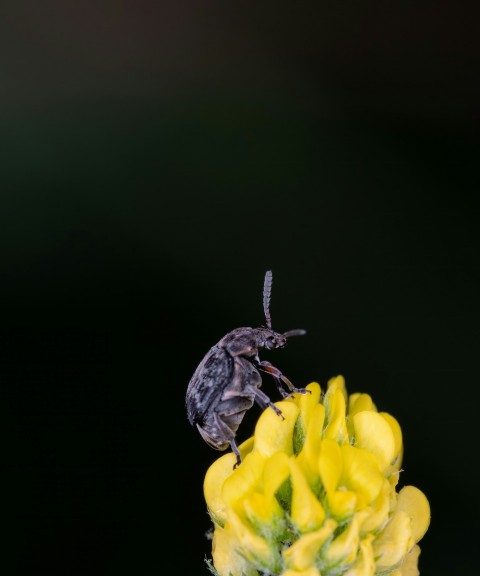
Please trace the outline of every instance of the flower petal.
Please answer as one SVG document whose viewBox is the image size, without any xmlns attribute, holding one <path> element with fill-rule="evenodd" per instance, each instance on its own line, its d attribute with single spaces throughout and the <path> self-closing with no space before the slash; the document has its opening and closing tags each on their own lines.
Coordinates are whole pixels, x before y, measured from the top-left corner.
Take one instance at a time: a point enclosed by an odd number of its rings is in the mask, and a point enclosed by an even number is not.
<svg viewBox="0 0 480 576">
<path fill-rule="evenodd" d="M 425 535 L 430 523 L 430 505 L 425 495 L 417 488 L 408 484 L 399 491 L 397 502 L 397 510 L 402 510 L 407 513 L 411 520 L 412 536 L 416 543 Z"/>
<path fill-rule="evenodd" d="M 253 529 L 247 521 L 242 519 L 230 508 L 227 514 L 227 527 L 229 524 L 236 537 L 236 544 L 239 553 L 259 570 L 265 570 L 273 572 L 278 571 L 280 564 L 280 559 L 278 550 L 274 547 L 270 546 L 266 539 L 256 534 Z"/>
<path fill-rule="evenodd" d="M 303 535 L 288 548 L 281 553 L 288 568 L 302 571 L 307 570 L 309 566 L 313 565 L 316 556 L 321 548 L 331 536 L 337 525 L 333 519 L 327 519 L 321 528 L 315 531 Z"/>
<path fill-rule="evenodd" d="M 321 404 L 317 404 L 312 411 L 310 418 L 308 427 L 304 442 L 303 447 L 296 460 L 305 474 L 310 485 L 313 486 L 317 481 L 319 476 L 318 465 L 318 457 L 322 441 L 322 434 L 325 417 L 325 407 Z"/>
<path fill-rule="evenodd" d="M 266 460 L 263 473 L 263 491 L 266 496 L 273 497 L 276 493 L 282 484 L 286 481 L 290 474 L 289 458 L 284 452 L 278 452 Z"/>
<path fill-rule="evenodd" d="M 314 494 L 300 468 L 293 457 L 289 460 L 292 485 L 292 492 L 291 515 L 292 520 L 300 532 L 308 532 L 319 528 L 322 524 L 325 518 L 325 512 L 323 507 Z"/>
<path fill-rule="evenodd" d="M 212 557 L 215 569 L 219 576 L 258 576 L 258 571 L 250 565 L 250 563 L 237 551 L 238 543 L 235 533 L 228 524 L 225 528 L 216 527 L 214 532 L 212 544 Z"/>
<path fill-rule="evenodd" d="M 418 569 L 418 560 L 420 553 L 420 549 L 418 545 L 415 545 L 409 553 L 405 557 L 399 569 L 391 572 L 389 576 L 419 576 L 420 573 Z"/>
<path fill-rule="evenodd" d="M 349 396 L 349 415 L 353 416 L 357 413 L 363 411 L 378 411 L 370 395 L 365 393 L 356 393 Z"/>
<path fill-rule="evenodd" d="M 259 492 L 255 492 L 249 496 L 244 498 L 242 502 L 246 517 L 250 522 L 257 532 L 268 540 L 272 540 L 284 532 L 284 512 L 280 505 L 274 496 L 269 497 Z"/>
<path fill-rule="evenodd" d="M 359 412 L 366 411 L 372 411 L 376 412 L 377 410 L 369 394 L 361 393 L 351 394 L 348 398 L 348 413 L 347 426 L 348 432 L 351 437 L 355 436 L 353 421 L 353 417 Z"/>
<path fill-rule="evenodd" d="M 300 570 L 288 569 L 283 572 L 282 572 L 280 576 L 321 576 L 319 571 L 316 567 L 312 566 L 312 567 L 308 568 L 305 570 Z M 248 576 L 250 575 L 245 575 Z"/>
<path fill-rule="evenodd" d="M 360 500 L 359 505 L 366 506 L 376 499 L 383 485 L 384 478 L 379 468 L 377 460 L 374 455 L 363 449 L 348 445 L 343 445 L 341 448 L 343 459 L 343 472 L 340 484 L 357 493 Z"/>
<path fill-rule="evenodd" d="M 376 412 L 368 411 L 362 411 L 354 415 L 353 419 L 355 434 L 355 445 L 371 452 L 377 457 L 381 471 L 385 470 L 389 464 L 393 461 L 395 454 L 395 440 L 393 431 L 386 419 Z"/>
<path fill-rule="evenodd" d="M 375 562 L 373 554 L 372 543 L 373 536 L 369 533 L 360 543 L 358 555 L 352 566 L 345 572 L 344 576 L 374 576 L 375 570 Z"/>
<path fill-rule="evenodd" d="M 371 513 L 364 521 L 361 527 L 362 532 L 375 532 L 384 526 L 387 520 L 390 509 L 390 498 L 392 491 L 391 485 L 388 480 L 384 479 L 382 487 L 376 499 L 372 501 L 370 505 Z"/>
<path fill-rule="evenodd" d="M 348 394 L 346 388 L 345 379 L 342 375 L 338 375 L 329 379 L 327 383 L 327 392 L 329 388 L 335 389 L 339 389 L 342 393 L 346 401 L 348 397 Z"/>
<path fill-rule="evenodd" d="M 336 490 L 342 474 L 343 466 L 343 461 L 341 448 L 335 440 L 327 439 L 322 441 L 318 458 L 318 468 L 323 486 L 324 486 L 327 493 Z"/>
<path fill-rule="evenodd" d="M 278 451 L 282 451 L 289 455 L 293 454 L 293 430 L 299 413 L 299 409 L 294 402 L 283 400 L 274 404 L 282 411 L 284 419 L 278 415 L 270 408 L 265 409 L 262 413 L 255 428 L 254 437 L 254 450 L 268 457 Z"/>
<path fill-rule="evenodd" d="M 306 388 L 311 393 L 301 394 L 296 394 L 294 400 L 300 411 L 300 421 L 305 434 L 308 429 L 310 420 L 313 410 L 319 403 L 321 392 L 321 386 L 316 382 L 312 382 L 307 385 Z"/>
<path fill-rule="evenodd" d="M 226 505 L 233 506 L 237 501 L 241 500 L 247 496 L 260 489 L 265 461 L 265 457 L 258 452 L 254 451 L 247 455 L 240 466 L 234 470 L 228 478 L 223 482 L 222 498 Z"/>
<path fill-rule="evenodd" d="M 212 519 L 215 523 L 223 526 L 225 519 L 225 504 L 222 494 L 222 487 L 224 482 L 232 473 L 236 458 L 232 451 L 217 459 L 208 469 L 205 476 L 203 487 L 204 495 L 209 512 Z M 253 438 L 250 438 L 239 446 L 240 453 L 243 459 L 251 451 L 253 444 Z"/>
<path fill-rule="evenodd" d="M 343 469 L 343 461 L 341 448 L 335 440 L 326 439 L 322 441 L 320 452 L 318 458 L 318 467 L 321 480 L 327 494 L 327 500 L 330 513 L 335 519 L 340 522 L 344 521 L 354 513 L 357 502 L 357 495 L 352 491 L 348 490 L 343 486 L 337 490 Z"/>
<path fill-rule="evenodd" d="M 326 418 L 327 424 L 324 431 L 324 438 L 334 439 L 340 443 L 348 442 L 348 434 L 346 420 L 346 402 L 343 378 L 338 377 L 329 381 L 329 386 L 324 399 L 324 403 L 326 411 Z"/>
<path fill-rule="evenodd" d="M 325 559 L 329 566 L 336 567 L 340 562 L 347 564 L 353 562 L 356 558 L 360 540 L 360 527 L 363 520 L 368 513 L 368 510 L 364 510 L 354 515 L 351 521 L 343 532 L 332 541 L 325 554 Z"/>
<path fill-rule="evenodd" d="M 337 490 L 328 494 L 327 495 L 328 506 L 330 514 L 339 522 L 344 522 L 354 513 L 357 507 L 358 498 L 356 493 L 352 491 L 343 489 L 341 490 Z"/>
<path fill-rule="evenodd" d="M 411 521 L 409 515 L 405 512 L 399 509 L 394 515 L 385 528 L 373 542 L 373 547 L 377 565 L 377 570 L 393 567 L 400 562 L 415 543 L 412 536 L 411 529 Z"/>
<path fill-rule="evenodd" d="M 395 463 L 397 469 L 399 469 L 401 464 L 401 459 L 403 448 L 403 440 L 401 428 L 397 420 L 393 416 L 388 413 L 384 412 L 380 412 L 380 415 L 386 420 L 390 427 L 392 431 L 394 438 L 394 456 L 393 460 Z"/>
</svg>

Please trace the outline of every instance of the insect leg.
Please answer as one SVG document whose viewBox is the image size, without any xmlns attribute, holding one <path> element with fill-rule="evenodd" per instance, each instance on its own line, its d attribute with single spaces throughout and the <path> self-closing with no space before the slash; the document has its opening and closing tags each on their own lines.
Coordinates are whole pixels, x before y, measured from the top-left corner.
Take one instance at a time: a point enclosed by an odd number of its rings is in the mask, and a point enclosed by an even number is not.
<svg viewBox="0 0 480 576">
<path fill-rule="evenodd" d="M 229 425 L 217 414 L 214 414 L 215 429 L 220 431 L 224 439 L 228 439 L 228 443 L 229 443 L 232 450 L 236 457 L 236 462 L 233 467 L 233 469 L 237 468 L 241 463 L 241 456 L 238 448 L 235 442 L 234 433 Z M 214 448 L 223 450 L 226 446 L 219 445 L 220 447 L 211 442 L 209 436 L 205 437 L 203 433 L 202 435 L 207 442 Z M 203 429 L 199 428 L 201 434 Z M 235 428 L 238 427 L 238 423 Z"/>
<path fill-rule="evenodd" d="M 270 362 L 266 361 L 260 361 L 258 364 L 258 368 L 263 371 L 272 375 L 276 383 L 278 389 L 280 393 L 284 398 L 289 395 L 284 389 L 281 384 L 281 382 L 285 383 L 291 392 L 292 393 L 297 392 L 295 393 L 305 394 L 310 391 L 304 388 L 298 388 L 294 387 L 290 380 L 277 368 L 273 366 Z"/>
<path fill-rule="evenodd" d="M 236 461 L 232 469 L 236 469 L 241 463 L 242 462 L 240 453 L 234 439 L 233 439 L 229 441 L 231 448 L 236 457 Z"/>
<path fill-rule="evenodd" d="M 255 391 L 255 401 L 259 404 L 262 409 L 269 407 L 273 409 L 275 413 L 283 419 L 285 419 L 280 409 L 273 404 L 268 396 L 261 390 L 258 387 Z"/>
</svg>

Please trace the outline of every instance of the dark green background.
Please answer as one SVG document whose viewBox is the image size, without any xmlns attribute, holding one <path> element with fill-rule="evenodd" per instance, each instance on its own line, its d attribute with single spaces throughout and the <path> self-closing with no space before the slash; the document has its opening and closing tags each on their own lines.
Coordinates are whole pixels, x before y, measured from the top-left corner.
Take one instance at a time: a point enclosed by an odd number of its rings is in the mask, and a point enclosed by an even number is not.
<svg viewBox="0 0 480 576">
<path fill-rule="evenodd" d="M 206 350 L 231 328 L 263 323 L 261 292 L 265 269 L 273 269 L 272 320 L 277 331 L 301 327 L 309 332 L 281 351 L 264 355 L 300 386 L 343 373 L 349 390 L 371 393 L 379 408 L 397 417 L 404 432 L 405 458 L 401 483 L 418 485 L 431 500 L 432 524 L 421 544 L 420 570 L 423 575 L 473 574 L 477 562 L 471 518 L 479 517 L 475 467 L 478 451 L 477 369 L 479 342 L 478 174 L 479 96 L 476 18 L 459 2 L 261 2 L 255 3 L 122 1 L 77 2 L 48 0 L 44 3 L 21 1 L 0 6 L 0 370 L 3 416 L 4 528 L 0 564 L 4 576 L 207 574 L 204 559 L 211 549 L 204 532 L 210 527 L 202 494 L 203 473 L 219 454 L 207 447 L 185 418 L 184 397 L 189 379 Z M 239 431 L 240 442 L 251 434 L 259 409 L 254 406 Z M 264 390 L 277 400 L 274 384 L 265 378 Z"/>
</svg>

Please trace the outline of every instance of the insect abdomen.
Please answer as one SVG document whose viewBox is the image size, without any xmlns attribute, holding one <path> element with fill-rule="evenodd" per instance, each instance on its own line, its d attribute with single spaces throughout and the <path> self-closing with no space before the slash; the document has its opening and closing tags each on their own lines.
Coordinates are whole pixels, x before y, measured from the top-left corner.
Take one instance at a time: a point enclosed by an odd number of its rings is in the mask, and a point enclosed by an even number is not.
<svg viewBox="0 0 480 576">
<path fill-rule="evenodd" d="M 191 379 L 187 389 L 186 400 L 186 406 L 188 419 L 191 424 L 202 423 L 211 406 L 215 404 L 221 397 L 224 391 L 229 385 L 232 379 L 234 371 L 234 359 L 222 348 L 214 346 L 207 354 L 199 365 Z"/>
</svg>

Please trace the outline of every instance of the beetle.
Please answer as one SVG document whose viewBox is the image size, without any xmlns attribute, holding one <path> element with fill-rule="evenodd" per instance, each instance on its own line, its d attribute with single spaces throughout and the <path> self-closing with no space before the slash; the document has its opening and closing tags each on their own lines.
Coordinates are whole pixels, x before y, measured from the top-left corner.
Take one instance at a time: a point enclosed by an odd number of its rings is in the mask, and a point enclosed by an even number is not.
<svg viewBox="0 0 480 576">
<path fill-rule="evenodd" d="M 310 391 L 303 388 L 296 388 L 286 376 L 269 362 L 260 360 L 258 351 L 262 349 L 271 350 L 284 347 L 289 337 L 307 334 L 304 329 L 296 329 L 281 333 L 275 332 L 272 328 L 269 308 L 272 285 L 272 271 L 268 270 L 264 276 L 263 303 L 266 325 L 257 328 L 247 327 L 237 328 L 228 333 L 208 351 L 196 369 L 188 384 L 185 402 L 188 419 L 191 425 L 196 426 L 204 441 L 212 448 L 221 451 L 226 450 L 230 446 L 236 457 L 234 469 L 241 464 L 241 456 L 235 441 L 236 433 L 247 411 L 256 403 L 263 409 L 271 407 L 278 416 L 284 419 L 281 411 L 260 388 L 262 384 L 261 371 L 273 376 L 277 388 L 283 398 L 295 392 L 304 394 Z"/>
</svg>

